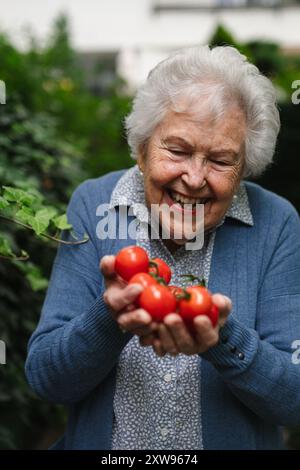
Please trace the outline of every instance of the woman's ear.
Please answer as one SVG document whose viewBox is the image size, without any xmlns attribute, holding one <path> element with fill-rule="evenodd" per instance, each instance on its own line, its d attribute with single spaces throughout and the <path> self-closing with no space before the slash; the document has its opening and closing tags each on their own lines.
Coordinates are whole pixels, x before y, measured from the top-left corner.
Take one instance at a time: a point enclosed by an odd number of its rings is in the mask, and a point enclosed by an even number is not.
<svg viewBox="0 0 300 470">
<path fill-rule="evenodd" d="M 146 157 L 147 147 L 147 143 L 142 143 L 144 144 L 140 144 L 138 148 L 138 152 L 137 163 L 142 174 L 144 172 Z"/>
</svg>

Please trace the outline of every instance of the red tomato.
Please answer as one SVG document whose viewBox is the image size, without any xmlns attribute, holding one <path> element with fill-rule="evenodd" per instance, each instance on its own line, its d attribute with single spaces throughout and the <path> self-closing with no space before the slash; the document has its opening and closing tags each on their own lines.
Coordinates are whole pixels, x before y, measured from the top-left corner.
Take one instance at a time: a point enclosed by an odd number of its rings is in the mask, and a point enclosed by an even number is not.
<svg viewBox="0 0 300 470">
<path fill-rule="evenodd" d="M 178 306 L 180 299 L 178 299 L 178 296 L 180 296 L 184 294 L 183 288 L 177 286 L 171 285 L 168 286 L 168 287 L 170 291 L 171 291 L 175 298 L 177 303 L 177 307 L 176 311 L 178 311 Z"/>
<path fill-rule="evenodd" d="M 174 296 L 168 288 L 168 287 L 158 284 L 147 287 L 141 294 L 139 300 L 140 306 L 144 309 L 151 315 L 153 320 L 158 322 L 162 322 L 164 317 L 168 314 L 176 311 L 176 300 Z"/>
<path fill-rule="evenodd" d="M 213 327 L 215 327 L 218 321 L 219 315 L 219 310 L 217 306 L 213 304 L 210 312 L 209 315 L 208 315 L 212 323 Z"/>
<path fill-rule="evenodd" d="M 145 272 L 141 273 L 138 273 L 136 274 L 130 279 L 129 284 L 134 284 L 132 283 L 143 285 L 141 286 L 145 288 L 151 285 L 157 284 L 157 282 L 152 276 L 147 273 L 143 273 Z"/>
<path fill-rule="evenodd" d="M 149 258 L 147 252 L 143 248 L 136 246 L 130 246 L 124 248 L 120 250 L 116 256 L 115 263 L 115 270 L 125 281 L 129 281 L 133 275 L 143 272 L 146 273 L 148 272 Z"/>
<path fill-rule="evenodd" d="M 150 261 L 156 263 L 157 267 L 155 266 L 150 266 L 148 272 L 150 273 L 157 274 L 158 276 L 163 278 L 167 284 L 170 282 L 172 274 L 171 270 L 167 263 L 162 260 L 163 259 L 157 258 L 155 258 Z"/>
<path fill-rule="evenodd" d="M 195 331 L 194 323 L 193 321 L 196 316 L 201 315 L 206 315 L 210 317 L 212 306 L 213 306 L 210 292 L 203 286 L 191 286 L 186 289 L 186 292 L 190 294 L 190 299 L 183 299 L 179 301 L 179 312 L 185 323 L 192 333 Z"/>
<path fill-rule="evenodd" d="M 151 285 L 153 285 L 157 284 L 157 282 L 152 276 L 147 273 L 140 273 L 136 274 L 130 279 L 129 284 L 140 284 L 144 289 Z M 140 306 L 140 302 L 139 301 L 141 293 L 137 298 L 135 302 L 134 301 L 135 305 Z"/>
</svg>

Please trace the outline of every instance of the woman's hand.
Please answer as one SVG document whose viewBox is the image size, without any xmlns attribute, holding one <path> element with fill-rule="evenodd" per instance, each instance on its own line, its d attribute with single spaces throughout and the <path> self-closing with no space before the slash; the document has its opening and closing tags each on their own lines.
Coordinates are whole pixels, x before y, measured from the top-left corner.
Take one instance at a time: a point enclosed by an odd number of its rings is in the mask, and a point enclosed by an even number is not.
<svg viewBox="0 0 300 470">
<path fill-rule="evenodd" d="M 232 306 L 231 300 L 226 296 L 219 294 L 212 295 L 213 302 L 219 309 L 219 320 L 217 326 L 213 327 L 209 318 L 203 315 L 195 318 L 194 322 L 196 330 L 195 340 L 189 332 L 179 314 L 173 313 L 166 316 L 163 323 L 158 326 L 158 334 L 159 338 L 152 338 L 148 336 L 140 338 L 140 345 L 145 346 L 151 345 L 158 356 L 163 356 L 167 353 L 174 355 L 181 353 L 188 355 L 203 353 L 218 343 L 219 337 L 219 330 L 226 322 L 231 310 Z"/>
<path fill-rule="evenodd" d="M 143 289 L 141 285 L 135 284 L 129 285 L 122 280 L 115 272 L 114 268 L 115 260 L 114 256 L 110 255 L 103 257 L 100 263 L 100 268 L 104 277 L 106 289 L 103 295 L 104 301 L 109 307 L 113 317 L 118 323 L 121 329 L 132 333 L 138 335 L 142 346 L 152 346 L 157 355 L 163 356 L 167 353 L 174 355 L 181 353 L 189 355 L 202 353 L 206 351 L 217 343 L 219 338 L 219 329 L 224 325 L 232 307 L 231 300 L 227 297 L 220 294 L 213 294 L 213 303 L 219 307 L 219 321 L 214 329 L 209 319 L 205 316 L 200 316 L 195 319 L 195 325 L 197 334 L 195 339 L 191 336 L 179 314 L 175 313 L 168 314 L 165 318 L 163 323 L 160 324 L 153 322 L 151 317 L 146 311 L 135 306 L 134 302 Z"/>
<path fill-rule="evenodd" d="M 115 263 L 115 256 L 111 255 L 108 255 L 103 257 L 100 263 L 100 269 L 104 277 L 105 285 L 106 289 L 103 295 L 104 302 L 107 304 L 111 311 L 112 316 L 118 323 L 121 329 L 128 331 L 139 336 L 151 336 L 153 331 L 157 330 L 157 324 L 153 322 L 151 317 L 145 310 L 138 308 L 134 305 L 134 302 L 143 289 L 141 285 L 135 284 L 129 285 L 125 282 L 116 274 L 114 269 Z"/>
</svg>

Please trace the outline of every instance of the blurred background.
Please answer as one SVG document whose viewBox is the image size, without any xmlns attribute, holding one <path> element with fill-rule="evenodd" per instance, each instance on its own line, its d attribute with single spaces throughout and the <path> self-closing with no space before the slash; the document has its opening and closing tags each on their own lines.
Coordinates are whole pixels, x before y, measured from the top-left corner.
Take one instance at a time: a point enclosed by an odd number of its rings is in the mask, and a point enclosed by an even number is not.
<svg viewBox="0 0 300 470">
<path fill-rule="evenodd" d="M 290 200 L 300 212 L 299 111 L 297 88 L 300 77 L 300 0 L 52 0 L 48 3 L 37 0 L 0 0 L 0 83 L 5 84 L 6 97 L 0 101 L 0 185 L 18 188 L 39 198 L 40 206 L 53 212 L 64 211 L 73 189 L 83 180 L 132 165 L 123 129 L 123 118 L 129 111 L 135 90 L 145 79 L 150 69 L 175 49 L 193 44 L 234 45 L 264 72 L 276 85 L 282 122 L 274 164 L 258 182 Z M 40 401 L 29 389 L 24 374 L 27 342 L 38 320 L 57 246 L 54 242 L 8 220 L 5 205 L 0 195 L 0 340 L 6 344 L 6 363 L 0 365 L 0 449 L 45 449 L 62 433 L 65 421 L 64 408 Z M 298 429 L 285 429 L 285 438 L 289 448 L 300 449 L 300 433 Z M 25 250 L 31 257 L 26 261 L 17 261 L 14 254 Z M 18 206 L 21 193 L 14 200 Z"/>
</svg>

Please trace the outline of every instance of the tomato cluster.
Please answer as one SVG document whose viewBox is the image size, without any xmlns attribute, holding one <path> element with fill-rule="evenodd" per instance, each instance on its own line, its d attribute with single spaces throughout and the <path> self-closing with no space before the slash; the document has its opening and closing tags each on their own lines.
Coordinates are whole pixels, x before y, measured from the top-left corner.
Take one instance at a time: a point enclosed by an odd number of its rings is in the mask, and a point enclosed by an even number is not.
<svg viewBox="0 0 300 470">
<path fill-rule="evenodd" d="M 191 332 L 194 333 L 194 318 L 199 315 L 205 315 L 209 317 L 214 327 L 217 324 L 219 312 L 217 307 L 213 304 L 211 295 L 204 285 L 196 285 L 185 288 L 168 285 L 171 279 L 172 273 L 170 267 L 160 258 L 149 259 L 147 252 L 143 248 L 136 246 L 130 246 L 120 250 L 116 256 L 115 263 L 115 270 L 117 274 L 130 284 L 138 284 L 142 285 L 144 289 L 136 301 L 136 305 L 146 310 L 152 317 L 154 321 L 161 322 L 167 314 L 174 312 L 178 312 Z M 192 276 L 188 275 L 192 279 L 197 279 Z"/>
</svg>

